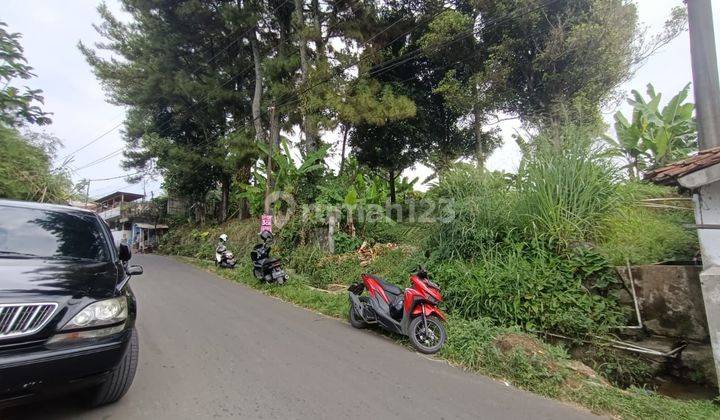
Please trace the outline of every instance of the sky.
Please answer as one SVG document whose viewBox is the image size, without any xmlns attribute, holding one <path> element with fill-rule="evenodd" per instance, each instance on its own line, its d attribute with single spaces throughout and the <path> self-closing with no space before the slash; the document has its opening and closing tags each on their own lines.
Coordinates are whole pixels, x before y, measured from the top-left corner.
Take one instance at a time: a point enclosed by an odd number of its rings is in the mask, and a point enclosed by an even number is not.
<svg viewBox="0 0 720 420">
<path fill-rule="evenodd" d="M 45 110 L 53 113 L 53 123 L 41 130 L 59 137 L 65 146 L 59 153 L 60 159 L 109 131 L 98 141 L 74 154 L 71 166 L 78 169 L 73 175 L 73 180 L 113 178 L 127 173 L 120 168 L 121 155 L 112 155 L 100 163 L 85 167 L 124 146 L 119 125 L 123 121 L 124 108 L 107 103 L 105 92 L 76 46 L 80 40 L 89 45 L 101 40 L 91 25 L 100 21 L 96 9 L 99 2 L 94 0 L 2 0 L 0 19 L 8 24 L 9 31 L 23 34 L 21 41 L 28 61 L 37 77 L 23 83 L 29 87 L 43 89 L 45 98 Z M 647 84 L 652 83 L 658 92 L 663 92 L 666 101 L 692 80 L 688 34 L 684 33 L 646 62 L 629 82 L 620 87 L 627 94 L 633 89 L 644 92 Z M 489 170 L 517 171 L 521 156 L 519 148 L 511 137 L 518 127 L 516 122 L 500 123 L 505 144 L 490 156 L 487 163 Z M 640 21 L 653 32 L 659 32 L 672 7 L 682 4 L 682 0 L 637 0 Z M 118 190 L 159 195 L 162 184 L 157 180 L 131 185 L 121 178 L 104 181 L 93 181 L 90 185 L 90 196 L 97 197 Z M 720 46 L 717 29 L 720 25 L 720 0 L 714 0 L 712 4 L 716 31 L 716 43 Z M 423 178 L 430 174 L 428 169 L 418 165 L 405 172 L 407 176 Z M 120 11 L 117 0 L 106 0 L 112 11 Z M 613 115 L 618 109 L 606 109 L 606 121 L 611 124 Z M 629 113 L 629 106 L 621 103 L 619 110 Z"/>
</svg>

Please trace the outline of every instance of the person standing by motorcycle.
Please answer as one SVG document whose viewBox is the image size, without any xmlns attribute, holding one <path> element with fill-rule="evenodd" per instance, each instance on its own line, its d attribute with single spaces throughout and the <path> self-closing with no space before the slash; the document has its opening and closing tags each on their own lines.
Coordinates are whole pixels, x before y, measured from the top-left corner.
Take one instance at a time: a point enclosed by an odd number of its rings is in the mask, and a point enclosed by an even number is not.
<svg viewBox="0 0 720 420">
<path fill-rule="evenodd" d="M 224 248 L 227 242 L 228 238 L 228 236 L 224 233 L 219 236 L 219 241 L 217 247 L 218 251 L 222 246 Z"/>
</svg>

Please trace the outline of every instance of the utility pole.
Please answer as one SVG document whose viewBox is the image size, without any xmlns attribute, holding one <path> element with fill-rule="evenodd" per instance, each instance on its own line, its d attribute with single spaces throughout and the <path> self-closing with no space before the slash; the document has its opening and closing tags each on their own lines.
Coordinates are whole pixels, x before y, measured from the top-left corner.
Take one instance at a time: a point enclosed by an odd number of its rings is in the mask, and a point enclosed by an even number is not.
<svg viewBox="0 0 720 420">
<path fill-rule="evenodd" d="M 712 12 L 711 0 L 686 0 L 688 12 L 693 78 L 698 125 L 699 149 L 702 150 L 720 146 L 720 92 Z M 703 260 L 703 270 L 700 276 L 700 283 L 707 320 L 717 377 L 720 378 L 720 254 L 720 231 L 699 229 L 698 234 Z M 694 192 L 695 216 L 698 224 L 720 222 L 720 182 L 716 181 L 700 187 Z"/>
<path fill-rule="evenodd" d="M 89 199 L 89 198 L 90 180 L 88 178 L 87 183 L 86 189 L 85 206 L 87 207 Z"/>
<path fill-rule="evenodd" d="M 689 29 L 692 64 L 693 81 L 698 123 L 699 145 L 701 150 L 712 148 L 720 145 L 720 87 L 718 79 L 718 70 L 711 0 L 686 0 L 688 12 Z"/>
</svg>

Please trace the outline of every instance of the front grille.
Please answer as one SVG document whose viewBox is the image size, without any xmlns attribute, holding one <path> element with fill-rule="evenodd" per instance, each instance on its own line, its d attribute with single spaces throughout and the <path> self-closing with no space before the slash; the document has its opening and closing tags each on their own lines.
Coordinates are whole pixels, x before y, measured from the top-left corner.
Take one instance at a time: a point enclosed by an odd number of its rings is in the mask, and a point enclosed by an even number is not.
<svg viewBox="0 0 720 420">
<path fill-rule="evenodd" d="M 41 329 L 49 320 L 57 307 L 57 303 L 25 303 L 23 304 L 0 304 L 0 339 L 22 336 L 32 334 Z"/>
</svg>

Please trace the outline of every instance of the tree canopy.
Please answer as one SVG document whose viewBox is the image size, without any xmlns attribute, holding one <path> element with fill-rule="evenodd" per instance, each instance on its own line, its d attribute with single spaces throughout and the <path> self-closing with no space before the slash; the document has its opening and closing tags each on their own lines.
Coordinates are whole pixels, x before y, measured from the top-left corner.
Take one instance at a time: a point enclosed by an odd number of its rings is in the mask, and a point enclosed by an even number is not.
<svg viewBox="0 0 720 420">
<path fill-rule="evenodd" d="M 487 0 L 350 2 L 330 0 L 176 1 L 120 0 L 130 19 L 118 19 L 104 5 L 99 7 L 101 22 L 96 28 L 105 41 L 94 46 L 80 44 L 80 48 L 107 90 L 110 101 L 127 107 L 125 167 L 161 171 L 169 192 L 198 201 L 216 187 L 221 191 L 220 219 L 228 216 L 230 191 L 259 185 L 252 173 L 261 164 L 267 173 L 266 194 L 273 188 L 273 155 L 292 133 L 298 133 L 295 147 L 304 157 L 321 149 L 333 137 L 329 134 L 340 127 L 344 163 L 347 146 L 360 163 L 382 175 L 391 185 L 404 169 L 422 161 L 440 173 L 459 159 L 473 159 L 479 167 L 501 142 L 497 130 L 487 123 L 502 112 L 537 128 L 549 126 L 568 114 L 579 123 L 597 123 L 600 108 L 632 72 L 641 55 L 682 29 L 683 15 L 678 13 L 664 38 L 644 44 L 634 4 L 626 0 Z"/>
</svg>

